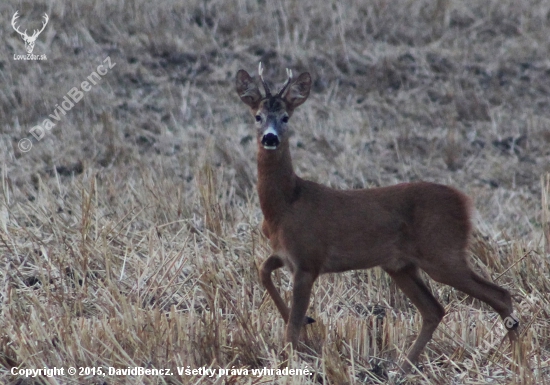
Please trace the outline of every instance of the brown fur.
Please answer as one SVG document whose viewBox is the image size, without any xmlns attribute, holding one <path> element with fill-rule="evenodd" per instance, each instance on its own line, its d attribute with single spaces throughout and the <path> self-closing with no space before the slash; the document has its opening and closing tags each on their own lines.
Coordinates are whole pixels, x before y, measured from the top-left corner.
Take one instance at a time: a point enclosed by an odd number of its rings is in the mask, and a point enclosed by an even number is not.
<svg viewBox="0 0 550 385">
<path fill-rule="evenodd" d="M 302 74 L 288 89 L 285 95 L 263 99 L 249 74 L 242 70 L 237 75 L 237 93 L 251 109 L 252 114 L 261 118 L 258 122 L 258 192 L 264 219 L 262 230 L 270 242 L 274 253 L 262 264 L 261 279 L 287 324 L 285 340 L 296 346 L 300 329 L 303 325 L 313 283 L 320 274 L 379 266 L 388 273 L 419 310 L 423 318 L 421 331 L 407 358 L 410 362 L 415 363 L 444 315 L 444 309 L 433 296 L 418 274 L 420 268 L 435 280 L 450 285 L 489 304 L 504 318 L 512 314 L 513 308 L 509 292 L 477 275 L 469 266 L 466 256 L 466 251 L 471 230 L 469 198 L 452 187 L 425 182 L 407 183 L 382 188 L 355 190 L 337 190 L 300 178 L 294 173 L 289 147 L 287 126 L 282 120 L 284 116 L 291 116 L 295 108 L 307 99 L 311 83 L 309 74 Z M 289 310 L 271 280 L 271 271 L 286 265 L 292 273 L 294 282 L 292 306 Z M 281 141 L 275 150 L 265 149 L 260 142 L 267 127 L 273 127 Z M 510 340 L 515 341 L 517 337 L 515 330 L 510 330 Z M 402 368 L 409 367 L 406 361 Z"/>
</svg>

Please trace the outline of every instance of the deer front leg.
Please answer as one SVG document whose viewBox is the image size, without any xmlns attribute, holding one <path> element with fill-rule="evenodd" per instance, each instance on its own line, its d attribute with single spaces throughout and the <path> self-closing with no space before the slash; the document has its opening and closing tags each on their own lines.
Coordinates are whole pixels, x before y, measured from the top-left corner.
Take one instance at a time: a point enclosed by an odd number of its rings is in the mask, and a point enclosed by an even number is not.
<svg viewBox="0 0 550 385">
<path fill-rule="evenodd" d="M 308 318 L 305 317 L 309 303 L 312 287 L 316 277 L 313 273 L 304 271 L 298 269 L 294 275 L 293 296 L 292 305 L 286 331 L 285 342 L 289 342 L 296 348 L 301 327 L 306 323 L 309 323 Z"/>
<path fill-rule="evenodd" d="M 284 262 L 278 255 L 272 255 L 266 259 L 261 266 L 260 274 L 261 282 L 268 292 L 282 316 L 285 322 L 288 323 L 289 314 L 289 310 L 272 281 L 271 276 L 271 272 L 284 266 Z"/>
</svg>

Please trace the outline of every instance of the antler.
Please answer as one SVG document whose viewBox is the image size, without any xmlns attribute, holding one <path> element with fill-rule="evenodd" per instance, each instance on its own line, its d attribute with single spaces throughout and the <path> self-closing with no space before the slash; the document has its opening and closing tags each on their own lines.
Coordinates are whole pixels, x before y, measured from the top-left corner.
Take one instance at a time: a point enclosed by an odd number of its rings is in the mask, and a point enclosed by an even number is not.
<svg viewBox="0 0 550 385">
<path fill-rule="evenodd" d="M 45 28 L 49 20 L 49 16 L 45 13 L 43 17 L 44 19 L 42 28 L 39 30 L 34 30 L 32 36 L 28 36 L 26 33 L 27 29 L 23 32 L 21 32 L 15 24 L 17 19 L 19 18 L 18 11 L 15 11 L 17 12 L 13 15 L 11 23 L 14 30 L 24 37 L 25 40 L 33 41 Z"/>
<path fill-rule="evenodd" d="M 287 75 L 288 77 L 284 84 L 282 88 L 278 93 L 277 96 L 282 97 L 287 89 L 292 80 L 293 76 L 292 70 L 288 68 L 286 68 Z M 258 73 L 266 93 L 266 97 L 270 97 L 271 96 L 271 92 L 268 86 L 263 77 L 263 67 L 261 62 L 259 62 Z"/>
<path fill-rule="evenodd" d="M 287 68 L 286 69 L 287 75 L 288 77 L 281 90 L 279 91 L 278 96 L 281 97 L 285 94 L 284 93 L 291 82 L 292 80 L 293 74 L 291 69 Z"/>
<path fill-rule="evenodd" d="M 266 93 L 266 97 L 271 97 L 271 93 L 269 88 L 263 77 L 263 67 L 261 62 L 259 62 L 258 72 L 259 76 L 264 88 Z"/>
<path fill-rule="evenodd" d="M 43 21 L 43 25 L 40 31 L 34 30 L 33 34 L 31 38 L 36 38 L 45 28 L 49 20 L 49 18 L 47 14 L 45 13 L 43 17 L 45 20 Z"/>
<path fill-rule="evenodd" d="M 25 37 L 29 37 L 26 34 L 26 30 L 23 32 L 19 31 L 18 27 L 15 24 L 16 20 L 19 18 L 18 11 L 16 11 L 12 18 L 11 24 L 15 31 L 19 33 L 21 35 Z"/>
</svg>

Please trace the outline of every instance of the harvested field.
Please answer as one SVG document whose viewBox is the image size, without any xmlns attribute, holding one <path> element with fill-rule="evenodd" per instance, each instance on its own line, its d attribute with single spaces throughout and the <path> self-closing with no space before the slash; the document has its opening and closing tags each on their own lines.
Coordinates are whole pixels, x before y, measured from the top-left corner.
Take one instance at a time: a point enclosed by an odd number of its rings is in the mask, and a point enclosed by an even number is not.
<svg viewBox="0 0 550 385">
<path fill-rule="evenodd" d="M 8 0 L 0 5 L 2 15 L 0 73 L 0 381 L 5 384 L 414 384 L 550 384 L 550 1 L 525 0 L 347 1 L 342 2 L 222 0 L 157 1 L 91 0 L 37 2 Z M 420 369 L 406 376 L 396 375 L 396 363 L 403 358 L 419 330 L 421 319 L 415 308 L 381 269 L 322 276 L 315 284 L 309 314 L 318 321 L 304 329 L 300 351 L 287 358 L 283 352 L 284 322 L 259 280 L 258 269 L 271 250 L 260 229 L 262 217 L 256 192 L 256 148 L 253 119 L 234 91 L 235 73 L 242 68 L 254 75 L 261 60 L 267 80 L 280 87 L 287 67 L 312 74 L 313 88 L 308 101 L 292 116 L 291 150 L 297 175 L 337 188 L 367 188 L 421 180 L 453 185 L 473 198 L 475 232 L 470 249 L 475 270 L 512 292 L 522 338 L 519 351 L 512 353 L 501 320 L 491 308 L 447 286 L 427 280 L 447 313 L 422 357 Z M 9 23 L 18 10 L 20 31 L 39 29 L 45 12 L 50 20 L 37 39 L 33 54 L 47 56 L 47 61 L 15 60 L 25 53 L 25 43 Z M 108 368 L 171 369 L 172 375 L 141 375 L 108 372 Z M 19 369 L 65 368 L 64 375 L 26 377 Z M 291 285 L 289 272 L 277 271 L 274 279 L 289 302 Z M 285 368 L 303 370 L 295 375 L 275 373 Z M 69 376 L 68 367 L 89 368 Z M 217 370 L 212 378 L 199 368 Z M 179 374 L 178 368 L 198 371 Z"/>
</svg>

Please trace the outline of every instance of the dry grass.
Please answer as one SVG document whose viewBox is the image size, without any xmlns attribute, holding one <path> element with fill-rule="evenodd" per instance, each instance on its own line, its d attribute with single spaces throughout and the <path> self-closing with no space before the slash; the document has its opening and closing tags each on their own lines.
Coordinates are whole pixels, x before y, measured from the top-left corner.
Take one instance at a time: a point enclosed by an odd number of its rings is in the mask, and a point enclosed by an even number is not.
<svg viewBox="0 0 550 385">
<path fill-rule="evenodd" d="M 521 352 L 512 355 L 501 322 L 492 310 L 449 287 L 429 283 L 448 312 L 423 357 L 423 371 L 389 381 L 413 384 L 550 384 L 550 126 L 549 3 L 535 0 L 349 2 L 275 1 L 64 1 L 53 0 L 44 5 L 28 1 L 2 2 L 0 77 L 0 162 L 0 382 L 16 384 L 201 384 L 335 384 L 384 383 L 418 331 L 421 317 L 385 274 L 377 269 L 321 277 L 316 285 L 309 314 L 319 321 L 306 329 L 302 351 L 287 361 L 281 353 L 284 324 L 258 280 L 258 266 L 269 254 L 269 246 L 258 229 L 262 218 L 255 192 L 255 147 L 250 118 L 233 91 L 233 78 L 239 68 L 253 71 L 261 59 L 270 80 L 283 81 L 285 67 L 311 72 L 315 84 L 311 98 L 293 117 L 294 136 L 291 143 L 296 170 L 301 176 L 340 188 L 362 188 L 423 179 L 457 186 L 475 199 L 477 232 L 471 250 L 476 269 L 513 292 L 522 335 Z M 49 115 L 72 87 L 78 86 L 108 55 L 116 66 L 27 153 L 20 153 L 16 143 Z M 46 366 L 172 368 L 174 377 L 84 376 L 27 379 L 9 374 L 12 367 L 36 369 Z M 315 376 L 227 376 L 211 379 L 177 375 L 177 366 L 195 368 L 309 368 Z M 27 29 L 47 11 L 51 21 L 37 42 L 34 54 L 47 53 L 47 62 L 14 61 L 12 56 L 24 52 L 23 42 L 7 22 L 18 8 Z M 288 299 L 289 276 L 283 271 L 275 276 Z"/>
</svg>

